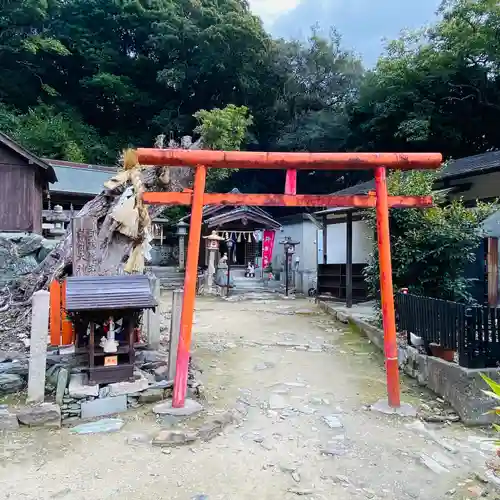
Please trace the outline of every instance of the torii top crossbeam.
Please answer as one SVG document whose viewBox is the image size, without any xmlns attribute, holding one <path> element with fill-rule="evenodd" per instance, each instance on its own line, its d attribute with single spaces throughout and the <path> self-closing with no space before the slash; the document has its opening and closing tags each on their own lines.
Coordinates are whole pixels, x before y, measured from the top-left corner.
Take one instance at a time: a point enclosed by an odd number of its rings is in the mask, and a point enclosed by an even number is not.
<svg viewBox="0 0 500 500">
<path fill-rule="evenodd" d="M 181 193 L 144 193 L 143 199 L 145 203 L 165 204 L 186 204 L 192 207 L 181 321 L 181 329 L 178 347 L 173 399 L 173 407 L 183 407 L 185 402 L 197 275 L 197 269 L 203 208 L 203 204 L 232 204 L 288 206 L 345 206 L 376 207 L 380 273 L 388 397 L 389 405 L 394 408 L 400 407 L 399 379 L 390 246 L 389 219 L 389 207 L 422 207 L 431 206 L 433 198 L 413 196 L 391 197 L 387 193 L 386 169 L 410 170 L 415 169 L 436 169 L 441 165 L 442 155 L 433 153 L 280 153 L 211 151 L 207 150 L 149 149 L 136 150 L 138 162 L 143 165 L 164 166 L 186 166 L 195 167 L 194 190 Z M 315 195 L 296 195 L 296 170 L 367 170 L 374 169 L 376 185 L 376 195 L 344 197 Z M 205 193 L 207 168 L 228 168 L 283 169 L 288 172 L 284 195 L 272 194 L 221 194 Z"/>
<path fill-rule="evenodd" d="M 435 153 L 272 153 L 262 152 L 194 150 L 138 148 L 137 153 L 139 163 L 145 165 L 165 165 L 188 166 L 204 165 L 213 168 L 249 168 L 272 169 L 321 170 L 367 170 L 382 166 L 391 169 L 407 170 L 414 169 L 436 169 L 442 164 L 442 155 Z"/>
</svg>

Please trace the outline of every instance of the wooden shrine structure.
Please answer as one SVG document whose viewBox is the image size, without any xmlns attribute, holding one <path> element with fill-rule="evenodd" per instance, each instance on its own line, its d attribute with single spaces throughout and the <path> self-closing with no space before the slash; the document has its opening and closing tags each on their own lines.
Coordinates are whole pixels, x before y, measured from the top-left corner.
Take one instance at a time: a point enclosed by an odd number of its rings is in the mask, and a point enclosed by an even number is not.
<svg viewBox="0 0 500 500">
<path fill-rule="evenodd" d="M 181 330 L 178 350 L 173 402 L 173 407 L 183 407 L 185 403 L 190 352 L 203 212 L 203 205 L 343 207 L 354 207 L 376 208 L 380 269 L 380 276 L 387 380 L 388 402 L 393 409 L 401 407 L 399 379 L 389 228 L 389 207 L 428 207 L 432 205 L 432 197 L 408 196 L 388 196 L 386 169 L 436 169 L 442 164 L 441 154 L 413 153 L 283 153 L 170 150 L 146 148 L 136 150 L 139 165 L 165 165 L 190 166 L 195 168 L 194 191 L 155 193 L 145 193 L 142 198 L 146 204 L 175 204 L 188 205 L 192 207 L 181 321 Z M 374 170 L 377 193 L 373 196 L 296 195 L 296 174 L 297 170 Z M 277 194 L 205 193 L 207 168 L 237 168 L 282 169 L 288 171 L 284 195 Z"/>
<path fill-rule="evenodd" d="M 208 205 L 203 208 L 201 235 L 204 239 L 214 232 L 222 239 L 220 243 L 216 262 L 223 254 L 228 254 L 226 240 L 231 239 L 233 244 L 231 268 L 246 267 L 250 261 L 255 264 L 262 254 L 262 242 L 258 237 L 258 233 L 264 230 L 279 230 L 281 226 L 269 213 L 257 206 L 232 205 Z M 202 244 L 199 255 L 199 266 L 204 267 L 208 265 L 208 253 Z M 235 188 L 227 194 L 241 195 L 240 191 Z M 180 222 L 188 222 L 191 216 L 187 215 L 180 220 Z"/>
</svg>

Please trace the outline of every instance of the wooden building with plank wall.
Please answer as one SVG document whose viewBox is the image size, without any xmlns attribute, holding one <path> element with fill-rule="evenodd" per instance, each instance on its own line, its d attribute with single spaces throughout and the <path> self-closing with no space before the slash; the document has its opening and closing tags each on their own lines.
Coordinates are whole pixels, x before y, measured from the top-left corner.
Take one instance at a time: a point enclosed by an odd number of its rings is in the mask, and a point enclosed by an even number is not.
<svg viewBox="0 0 500 500">
<path fill-rule="evenodd" d="M 0 131 L 0 232 L 29 232 L 42 233 L 42 213 L 43 195 L 48 189 L 48 185 L 57 181 L 57 177 L 51 165 L 36 156 L 18 144 L 5 134 Z"/>
</svg>

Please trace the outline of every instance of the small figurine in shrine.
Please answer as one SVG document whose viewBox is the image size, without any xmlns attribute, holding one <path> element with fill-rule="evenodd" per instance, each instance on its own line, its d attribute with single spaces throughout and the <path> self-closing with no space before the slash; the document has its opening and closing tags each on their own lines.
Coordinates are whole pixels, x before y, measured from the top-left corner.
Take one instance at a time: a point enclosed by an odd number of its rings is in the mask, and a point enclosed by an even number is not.
<svg viewBox="0 0 500 500">
<path fill-rule="evenodd" d="M 254 278 L 255 278 L 255 267 L 250 261 L 245 272 L 245 277 Z"/>
</svg>

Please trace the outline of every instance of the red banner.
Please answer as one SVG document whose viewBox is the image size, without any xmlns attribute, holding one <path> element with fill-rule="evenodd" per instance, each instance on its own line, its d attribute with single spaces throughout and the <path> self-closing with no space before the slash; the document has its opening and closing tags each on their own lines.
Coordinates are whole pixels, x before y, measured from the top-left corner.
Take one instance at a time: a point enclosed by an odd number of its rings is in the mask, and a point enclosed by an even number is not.
<svg viewBox="0 0 500 500">
<path fill-rule="evenodd" d="M 270 264 L 272 259 L 273 249 L 275 237 L 275 231 L 269 230 L 265 230 L 263 234 L 262 247 L 262 268 L 264 269 Z"/>
</svg>

